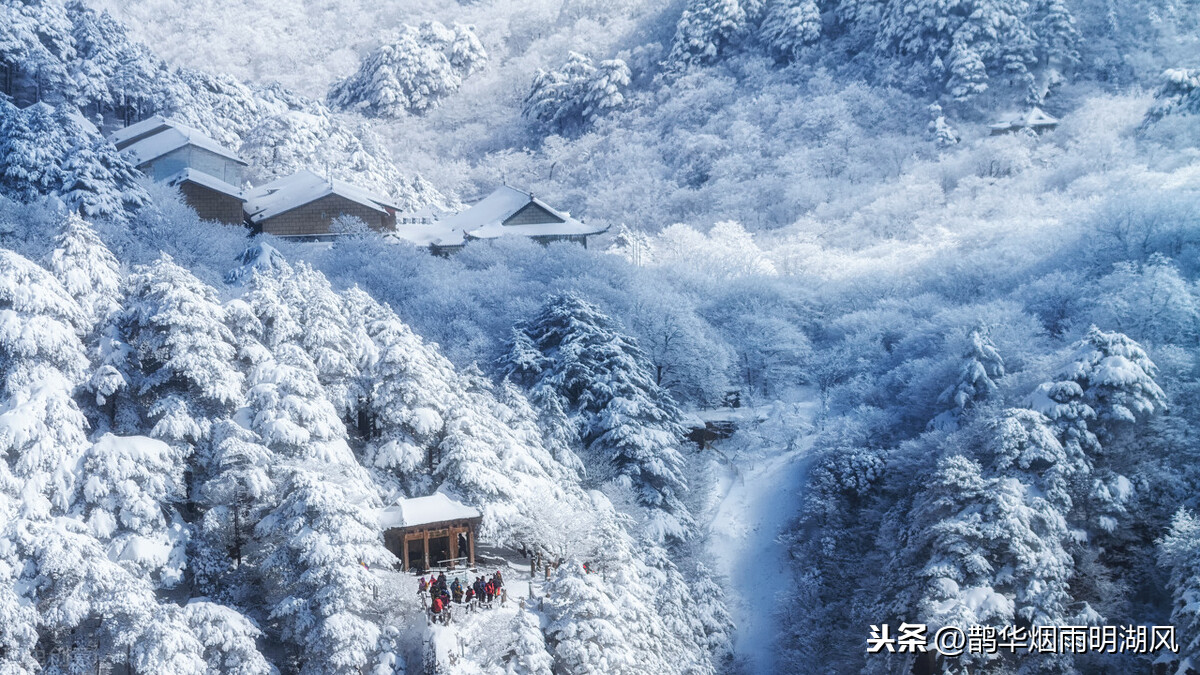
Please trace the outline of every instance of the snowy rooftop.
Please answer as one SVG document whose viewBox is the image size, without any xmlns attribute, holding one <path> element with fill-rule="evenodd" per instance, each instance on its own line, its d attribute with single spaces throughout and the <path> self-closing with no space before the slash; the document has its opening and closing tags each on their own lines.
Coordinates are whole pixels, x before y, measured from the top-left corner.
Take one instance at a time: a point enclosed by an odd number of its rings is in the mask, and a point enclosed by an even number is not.
<svg viewBox="0 0 1200 675">
<path fill-rule="evenodd" d="M 121 151 L 133 157 L 134 164 L 139 166 L 188 145 L 200 148 L 242 164 L 246 164 L 237 154 L 196 129 L 173 122 L 167 122 L 166 128 L 132 144 Z M 125 129 L 126 132 L 134 126 Z"/>
<path fill-rule="evenodd" d="M 133 138 L 172 126 L 172 123 L 160 116 L 156 115 L 115 131 L 108 138 L 110 142 L 119 147 L 124 143 Z"/>
<path fill-rule="evenodd" d="M 570 217 L 569 213 L 559 211 L 527 192 L 508 186 L 502 186 L 468 209 L 445 219 L 439 223 L 446 234 L 452 236 L 456 231 L 472 238 L 489 239 L 506 235 L 541 236 L 590 235 L 603 232 L 607 228 L 590 226 Z M 507 224 L 507 221 L 529 204 L 534 204 L 550 215 L 546 222 Z"/>
<path fill-rule="evenodd" d="M 452 499 L 443 493 L 438 492 L 429 496 L 416 498 L 398 500 L 395 505 L 382 509 L 379 516 L 380 524 L 383 529 L 402 528 L 449 521 L 481 518 L 479 510 Z"/>
<path fill-rule="evenodd" d="M 331 194 L 335 194 L 383 213 L 399 209 L 392 200 L 360 187 L 335 179 L 326 179 L 306 169 L 291 175 L 250 189 L 246 195 L 246 210 L 252 222 L 257 223 L 294 209 Z"/>
<path fill-rule="evenodd" d="M 1003 118 L 1008 121 L 995 122 L 988 126 L 995 130 L 1005 130 L 1012 129 L 1046 127 L 1059 125 L 1059 120 L 1036 106 L 1023 113 L 1010 113 Z"/>
<path fill-rule="evenodd" d="M 204 172 L 191 168 L 187 168 L 168 178 L 164 181 L 167 185 L 176 186 L 184 182 L 191 182 L 206 187 L 215 191 L 235 197 L 239 199 L 243 199 L 242 191 L 231 184 Z"/>
</svg>

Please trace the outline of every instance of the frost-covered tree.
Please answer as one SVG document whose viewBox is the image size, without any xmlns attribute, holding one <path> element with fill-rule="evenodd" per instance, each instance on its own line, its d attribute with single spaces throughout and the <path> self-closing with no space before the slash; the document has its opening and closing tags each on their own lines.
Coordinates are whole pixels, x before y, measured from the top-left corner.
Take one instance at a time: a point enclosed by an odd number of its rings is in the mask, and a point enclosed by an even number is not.
<svg viewBox="0 0 1200 675">
<path fill-rule="evenodd" d="M 965 352 L 958 370 L 956 383 L 946 388 L 938 398 L 938 403 L 951 407 L 932 421 L 931 425 L 938 428 L 953 428 L 964 411 L 995 393 L 997 389 L 996 380 L 1005 374 L 1003 360 L 988 336 L 985 332 L 975 328 L 967 337 Z"/>
<path fill-rule="evenodd" d="M 39 103 L 22 110 L 5 100 L 0 100 L 0 189 L 13 198 L 29 201 L 56 191 L 63 182 L 62 159 L 69 143 L 56 117 L 54 108 L 45 103 Z"/>
<path fill-rule="evenodd" d="M 525 100 L 524 113 L 527 117 L 539 121 L 552 131 L 559 133 L 577 133 L 591 126 L 598 120 L 625 103 L 624 92 L 630 83 L 630 70 L 622 59 L 610 59 L 594 64 L 591 58 L 576 52 L 570 52 L 566 63 L 558 70 L 539 70 Z"/>
<path fill-rule="evenodd" d="M 1200 662 L 1200 522 L 1191 511 L 1182 508 L 1174 516 L 1167 534 L 1158 543 L 1158 563 L 1169 571 L 1168 586 L 1171 592 L 1173 603 L 1170 619 L 1179 632 L 1178 641 L 1181 648 L 1177 658 L 1163 656 L 1180 664 L 1176 672 L 1183 673 L 1193 664 Z"/>
<path fill-rule="evenodd" d="M 84 324 L 83 313 L 64 288 L 48 272 L 12 251 L 0 249 L 0 307 L 6 328 L 0 336 L 0 453 L 0 491 L 19 499 L 22 512 L 39 515 L 64 514 L 74 502 L 77 494 L 77 468 L 86 446 L 87 423 L 72 396 L 82 380 L 87 361 L 79 336 Z"/>
<path fill-rule="evenodd" d="M 798 59 L 806 49 L 820 38 L 821 30 L 821 17 L 817 3 L 812 0 L 775 0 L 768 4 L 763 20 L 758 30 L 759 36 L 774 56 L 781 61 L 790 61 Z"/>
<path fill-rule="evenodd" d="M 118 308 L 120 303 L 122 277 L 119 263 L 113 254 L 98 237 L 90 224 L 75 212 L 68 214 L 54 240 L 55 246 L 47 258 L 47 267 L 64 288 L 79 304 L 84 313 L 86 332 L 90 334 Z"/>
<path fill-rule="evenodd" d="M 373 427 L 373 437 L 368 449 L 367 465 L 389 471 L 402 478 L 409 488 L 423 492 L 429 488 L 422 472 L 432 468 L 431 456 L 445 423 L 445 416 L 455 401 L 446 385 L 454 378 L 450 363 L 432 353 L 428 346 L 390 311 L 374 305 L 376 317 L 366 328 L 377 349 L 377 355 L 368 370 L 371 385 L 366 408 Z"/>
<path fill-rule="evenodd" d="M 228 607 L 204 600 L 193 600 L 182 608 L 183 617 L 195 638 L 203 646 L 203 657 L 207 668 L 205 672 L 218 672 L 236 675 L 269 675 L 279 672 L 269 664 L 257 648 L 256 640 L 263 634 L 254 623 L 238 612 Z"/>
<path fill-rule="evenodd" d="M 382 567 L 391 565 L 395 557 L 383 547 L 375 516 L 368 509 L 378 507 L 378 501 L 332 475 L 296 468 L 282 485 L 284 497 L 279 506 L 258 524 L 257 535 L 264 556 L 258 564 L 265 588 L 270 625 L 295 656 L 300 673 L 360 674 L 375 657 L 380 631 L 380 617 L 373 606 L 375 580 L 365 567 Z"/>
<path fill-rule="evenodd" d="M 150 435 L 181 447 L 206 438 L 212 420 L 231 411 L 241 397 L 244 378 L 234 367 L 235 351 L 232 334 L 225 324 L 225 310 L 218 301 L 215 291 L 164 254 L 153 264 L 135 269 L 130 277 L 127 304 L 120 317 L 120 324 L 137 370 L 133 389 L 142 402 L 144 414 L 151 427 Z"/>
<path fill-rule="evenodd" d="M 317 379 L 316 367 L 303 349 L 294 344 L 283 344 L 276 350 L 274 359 L 259 364 L 253 369 L 248 382 L 247 409 L 251 429 L 257 433 L 265 446 L 278 456 L 299 460 L 308 460 L 332 463 L 352 464 L 354 459 L 345 440 L 345 427 Z"/>
<path fill-rule="evenodd" d="M 259 439 L 257 435 L 232 420 L 221 420 L 212 429 L 212 466 L 207 469 L 208 479 L 201 486 L 196 500 L 204 513 L 196 524 L 189 565 L 198 585 L 211 595 L 230 594 L 236 596 L 242 590 L 231 576 L 240 573 L 255 528 L 264 515 L 278 502 L 276 485 L 270 474 L 270 469 L 278 459 Z"/>
<path fill-rule="evenodd" d="M 87 452 L 81 469 L 86 478 L 83 484 L 79 516 L 87 523 L 93 536 L 106 545 L 109 557 L 140 577 L 154 579 L 158 586 L 172 587 L 181 580 L 186 562 L 187 529 L 175 508 L 184 498 L 183 464 L 177 450 L 160 441 L 143 437 L 119 437 L 108 434 L 99 439 Z"/>
<path fill-rule="evenodd" d="M 537 615 L 531 612 L 522 611 L 517 613 L 510 622 L 509 631 L 516 636 L 511 649 L 505 656 L 505 675 L 552 675 L 553 659 L 547 651 L 545 640 Z"/>
<path fill-rule="evenodd" d="M 340 296 L 335 293 L 324 275 L 307 264 L 302 262 L 296 265 L 294 274 L 283 277 L 279 294 L 282 301 L 292 308 L 300 332 L 295 341 L 309 353 L 321 385 L 326 388 L 329 398 L 342 416 L 348 416 L 355 411 L 362 393 L 360 389 L 360 376 L 361 346 L 350 326 Z M 271 308 L 259 303 L 259 310 L 269 311 Z"/>
<path fill-rule="evenodd" d="M 1176 68 L 1166 70 L 1163 76 L 1161 85 L 1155 95 L 1155 103 L 1147 113 L 1142 127 L 1145 128 L 1170 115 L 1181 114 L 1200 114 L 1200 70 Z"/>
<path fill-rule="evenodd" d="M 149 198 L 145 191 L 137 182 L 138 177 L 133 166 L 106 141 L 99 137 L 83 136 L 71 149 L 62 165 L 61 192 L 64 201 L 69 208 L 81 211 L 91 218 L 124 218 L 127 213 L 148 203 Z"/>
<path fill-rule="evenodd" d="M 677 66 L 711 63 L 739 44 L 748 31 L 749 23 L 746 9 L 739 0 L 690 0 L 677 23 L 668 61 Z"/>
<path fill-rule="evenodd" d="M 386 147 L 366 126 L 351 126 L 349 122 L 323 106 L 282 112 L 253 118 L 254 123 L 243 135 L 239 154 L 251 164 L 247 178 L 253 182 L 266 181 L 289 175 L 303 169 L 319 167 L 332 176 L 394 197 L 399 205 L 408 208 L 419 208 L 429 204 L 447 208 L 451 204 L 433 185 L 419 176 L 403 173 L 395 166 Z"/>
<path fill-rule="evenodd" d="M 640 504 L 650 509 L 650 536 L 656 537 L 686 538 L 692 519 L 680 498 L 686 490 L 679 441 L 682 435 L 678 410 L 670 395 L 655 383 L 647 358 L 632 339 L 619 332 L 611 319 L 573 293 L 550 297 L 537 315 L 520 327 L 548 363 L 530 385 L 533 391 L 546 387 L 561 397 L 576 418 L 581 437 L 590 455 L 601 468 L 592 477 L 613 480 L 632 487 Z M 502 368 L 513 374 L 526 357 L 520 354 L 502 360 Z"/>
<path fill-rule="evenodd" d="M 578 561 L 572 560 L 556 573 L 544 591 L 547 597 L 546 612 L 549 622 L 546 631 L 558 670 L 575 673 L 611 673 L 615 674 L 641 672 L 644 656 L 639 654 L 631 647 L 629 638 L 623 630 L 623 616 L 616 600 L 610 594 L 610 588 L 598 574 L 586 574 Z"/>
<path fill-rule="evenodd" d="M 394 117 L 426 111 L 459 88 L 463 80 L 486 61 L 487 55 L 471 28 L 456 23 L 452 30 L 437 22 L 425 22 L 420 28 L 404 25 L 396 36 L 367 55 L 353 75 L 334 84 L 328 97 L 331 104 L 344 109 L 356 109 L 368 114 L 383 117 Z"/>
<path fill-rule="evenodd" d="M 1157 368 L 1140 344 L 1121 333 L 1102 331 L 1093 325 L 1082 340 L 1075 344 L 1071 364 L 1063 371 L 1061 379 L 1075 381 L 1083 392 L 1083 401 L 1095 411 L 1098 422 L 1109 430 L 1123 423 L 1132 423 L 1166 407 L 1166 396 L 1155 380 Z"/>
</svg>

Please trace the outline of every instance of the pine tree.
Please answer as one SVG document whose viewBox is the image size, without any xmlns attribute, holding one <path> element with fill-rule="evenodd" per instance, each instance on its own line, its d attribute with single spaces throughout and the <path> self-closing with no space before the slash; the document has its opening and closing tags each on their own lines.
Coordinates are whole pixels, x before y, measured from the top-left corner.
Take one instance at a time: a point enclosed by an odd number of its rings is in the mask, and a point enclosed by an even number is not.
<svg viewBox="0 0 1200 675">
<path fill-rule="evenodd" d="M 1200 590 L 1200 522 L 1190 510 L 1180 509 L 1174 516 L 1167 534 L 1158 541 L 1158 564 L 1169 571 L 1168 587 L 1172 594 L 1173 605 L 1170 617 L 1171 623 L 1179 629 L 1178 641 L 1180 646 L 1178 661 L 1182 664 L 1194 664 L 1200 662 Z M 1177 672 L 1185 672 L 1187 666 L 1181 665 Z"/>
<path fill-rule="evenodd" d="M 597 121 L 625 103 L 624 91 L 630 83 L 630 71 L 625 62 L 619 59 L 605 60 L 596 65 L 588 56 L 570 51 L 567 61 L 560 70 L 545 71 L 540 69 L 526 98 L 523 114 L 542 123 L 557 133 L 577 133 L 589 127 Z"/>
<path fill-rule="evenodd" d="M 509 627 L 509 632 L 516 637 L 510 652 L 505 655 L 505 675 L 552 675 L 553 659 L 548 652 L 537 615 L 531 612 L 521 611 L 514 616 Z"/>
<path fill-rule="evenodd" d="M 0 249 L 0 304 L 7 328 L 0 337 L 0 441 L 0 490 L 8 490 L 12 499 L 19 489 L 23 512 L 41 515 L 64 514 L 76 498 L 76 467 L 86 448 L 86 422 L 72 396 L 82 379 L 88 362 L 78 336 L 84 322 L 80 308 L 57 281 L 43 269 L 12 251 Z"/>
<path fill-rule="evenodd" d="M 677 66 L 712 63 L 738 44 L 748 31 L 749 23 L 746 10 L 738 0 L 690 0 L 677 24 L 668 61 Z"/>
<path fill-rule="evenodd" d="M 293 344 L 283 344 L 275 352 L 275 358 L 257 365 L 251 373 L 247 398 L 247 410 L 250 415 L 250 427 L 261 438 L 264 445 L 275 455 L 296 460 L 313 461 L 357 466 L 346 441 L 345 427 L 317 379 L 316 367 L 303 349 Z"/>
<path fill-rule="evenodd" d="M 257 649 L 256 640 L 263 634 L 256 625 L 240 613 L 228 607 L 202 600 L 193 600 L 182 608 L 183 617 L 196 639 L 203 646 L 203 657 L 209 673 L 217 672 L 235 675 L 270 675 L 277 672 Z"/>
<path fill-rule="evenodd" d="M 179 266 L 165 254 L 153 264 L 135 269 L 129 280 L 128 304 L 118 320 L 138 371 L 132 388 L 143 403 L 144 415 L 152 426 L 150 435 L 178 446 L 193 444 L 207 437 L 211 421 L 230 412 L 242 397 L 243 376 L 234 367 L 235 350 L 232 334 L 225 324 L 226 315 L 213 289 Z"/>
<path fill-rule="evenodd" d="M 79 215 L 73 212 L 67 215 L 55 240 L 55 247 L 48 256 L 47 267 L 64 288 L 79 304 L 84 314 L 86 334 L 91 334 L 119 308 L 121 297 L 121 273 L 118 261 L 95 233 L 90 224 Z"/>
<path fill-rule="evenodd" d="M 634 651 L 624 630 L 622 613 L 603 580 L 596 574 L 585 574 L 579 562 L 571 560 L 556 573 L 544 591 L 547 598 L 546 611 L 549 621 L 546 634 L 551 644 L 557 670 L 574 673 L 610 673 L 616 675 L 625 673 L 644 672 L 640 665 L 644 657 Z"/>
<path fill-rule="evenodd" d="M 62 183 L 61 192 L 65 203 L 71 210 L 80 210 L 90 218 L 112 218 L 123 219 L 131 212 L 149 202 L 149 196 L 137 181 L 137 175 L 133 166 L 106 141 L 98 137 L 82 139 L 73 146 L 62 166 Z"/>
<path fill-rule="evenodd" d="M 994 394 L 997 389 L 996 380 L 1005 374 L 1003 361 L 989 337 L 979 329 L 975 329 L 968 335 L 966 348 L 958 372 L 958 382 L 946 388 L 937 399 L 940 404 L 949 404 L 951 408 L 933 420 L 930 425 L 936 428 L 952 429 L 956 426 L 961 415 L 970 407 Z"/>
<path fill-rule="evenodd" d="M 762 24 L 758 30 L 760 37 L 774 56 L 781 61 L 793 61 L 799 59 L 808 47 L 820 39 L 821 29 L 821 18 L 819 9 L 813 0 L 775 0 L 768 5 Z"/>
<path fill-rule="evenodd" d="M 183 499 L 183 468 L 176 451 L 159 441 L 142 437 L 120 437 L 105 435 L 87 451 L 82 467 L 87 479 L 83 486 L 80 516 L 88 523 L 91 533 L 107 546 L 110 557 L 140 577 L 153 578 L 159 586 L 172 587 L 181 579 L 185 562 L 186 531 L 182 520 L 172 507 Z"/>
<path fill-rule="evenodd" d="M 284 499 L 259 525 L 256 531 L 265 556 L 258 565 L 265 585 L 271 623 L 277 627 L 278 635 L 298 657 L 300 674 L 358 674 L 374 657 L 380 633 L 379 618 L 372 606 L 375 580 L 365 568 L 391 565 L 395 558 L 382 545 L 375 516 L 367 510 L 379 503 L 339 481 L 337 475 L 319 474 L 303 469 L 293 469 L 283 485 Z"/>
<path fill-rule="evenodd" d="M 243 563 L 256 526 L 278 501 L 277 487 L 268 470 L 279 459 L 259 441 L 258 436 L 229 419 L 215 423 L 212 433 L 213 465 L 205 471 L 209 477 L 201 486 L 196 500 L 204 513 L 197 523 L 188 564 L 198 587 L 211 596 L 231 595 L 236 600 L 245 600 L 240 596 L 249 580 L 242 577 Z"/>
<path fill-rule="evenodd" d="M 361 345 L 354 333 L 350 328 L 341 297 L 335 293 L 324 275 L 305 263 L 296 264 L 294 275 L 283 279 L 280 296 L 293 310 L 301 332 L 297 341 L 308 353 L 314 363 L 320 384 L 325 387 L 340 416 L 349 417 L 354 413 L 363 394 L 360 381 Z"/>
<path fill-rule="evenodd" d="M 39 103 L 22 110 L 0 99 L 0 189 L 12 198 L 23 201 L 31 201 L 56 191 L 63 183 L 62 160 L 68 149 L 67 143 L 52 107 L 44 103 Z"/>
<path fill-rule="evenodd" d="M 353 75 L 333 85 L 327 97 L 332 105 L 347 109 L 352 108 L 380 117 L 396 117 L 411 113 L 420 113 L 437 105 L 439 101 L 457 90 L 465 77 L 469 76 L 487 57 L 482 45 L 467 26 L 455 23 L 453 31 L 436 22 L 426 22 L 419 29 L 405 25 L 395 38 L 367 55 Z"/>
<path fill-rule="evenodd" d="M 593 306 L 572 294 L 550 297 L 537 316 L 521 327 L 549 364 L 532 385 L 533 391 L 543 386 L 553 388 L 577 418 L 581 437 L 590 455 L 609 470 L 600 470 L 594 478 L 613 479 L 632 488 L 639 503 L 647 508 L 650 537 L 685 539 L 693 521 L 680 499 L 687 487 L 681 472 L 683 461 L 678 442 L 682 435 L 679 412 L 669 394 L 654 382 L 647 358 L 631 339 L 618 332 L 610 319 Z M 512 369 L 522 359 L 510 356 L 506 361 Z"/>
</svg>

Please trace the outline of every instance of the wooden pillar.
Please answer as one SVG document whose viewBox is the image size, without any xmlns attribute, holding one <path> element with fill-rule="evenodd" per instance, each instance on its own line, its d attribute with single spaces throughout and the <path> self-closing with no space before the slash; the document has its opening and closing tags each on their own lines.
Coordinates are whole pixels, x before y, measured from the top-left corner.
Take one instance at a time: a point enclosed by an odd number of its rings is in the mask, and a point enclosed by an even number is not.
<svg viewBox="0 0 1200 675">
<path fill-rule="evenodd" d="M 451 560 L 456 561 L 458 557 L 458 548 L 457 539 L 459 531 L 458 528 L 451 527 L 447 529 L 448 535 L 450 556 Z M 456 562 L 451 562 L 451 569 L 456 565 Z"/>
<path fill-rule="evenodd" d="M 409 558 L 409 548 L 408 544 L 409 540 L 407 533 L 401 537 L 402 555 L 402 562 L 403 570 L 407 572 L 411 569 L 411 564 Z"/>
<path fill-rule="evenodd" d="M 475 563 L 475 543 L 473 525 L 467 525 L 468 541 L 468 548 L 469 566 L 474 569 Z"/>
<path fill-rule="evenodd" d="M 423 532 L 424 554 L 424 564 L 426 571 L 431 568 L 430 560 L 429 537 L 429 533 L 427 529 Z"/>
</svg>

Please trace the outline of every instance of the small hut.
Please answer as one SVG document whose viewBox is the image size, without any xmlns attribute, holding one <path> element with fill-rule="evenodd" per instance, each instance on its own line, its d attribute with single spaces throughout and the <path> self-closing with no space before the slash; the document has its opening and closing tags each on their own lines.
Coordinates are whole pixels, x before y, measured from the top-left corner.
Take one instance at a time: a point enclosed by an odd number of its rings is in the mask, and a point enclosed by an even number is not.
<svg viewBox="0 0 1200 675">
<path fill-rule="evenodd" d="M 469 567 L 475 564 L 475 532 L 482 519 L 480 512 L 439 492 L 425 497 L 398 500 L 394 505 L 383 509 L 380 514 L 380 524 L 384 531 L 384 544 L 402 563 L 403 569 L 424 571 L 434 567 L 452 567 L 464 562 Z"/>
</svg>

